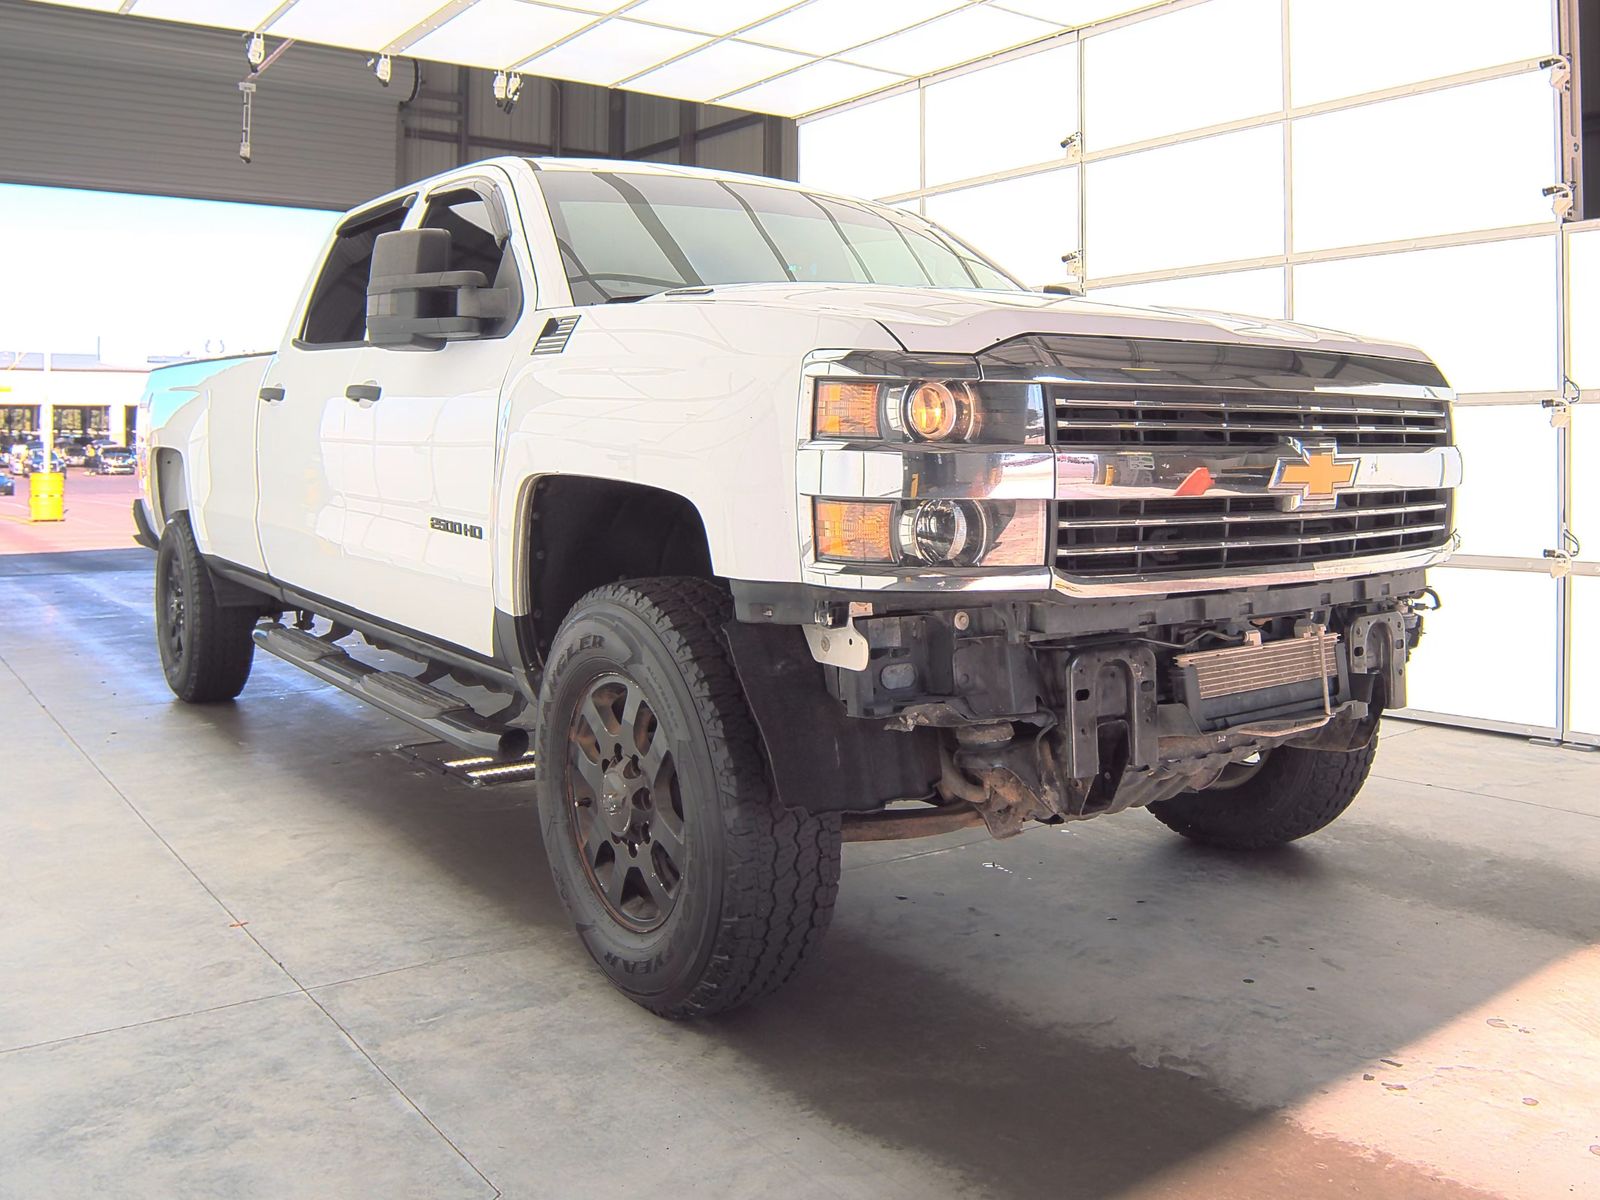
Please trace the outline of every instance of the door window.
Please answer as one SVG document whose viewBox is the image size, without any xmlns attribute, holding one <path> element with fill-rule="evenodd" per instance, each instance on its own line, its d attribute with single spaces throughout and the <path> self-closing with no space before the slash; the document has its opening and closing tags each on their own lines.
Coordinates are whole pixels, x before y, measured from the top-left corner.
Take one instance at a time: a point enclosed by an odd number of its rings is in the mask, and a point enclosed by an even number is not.
<svg viewBox="0 0 1600 1200">
<path fill-rule="evenodd" d="M 374 244 L 379 235 L 401 229 L 411 197 L 383 212 L 358 214 L 341 227 L 312 293 L 300 339 L 302 344 L 316 346 L 362 343 L 365 336 L 366 295 Z"/>
</svg>

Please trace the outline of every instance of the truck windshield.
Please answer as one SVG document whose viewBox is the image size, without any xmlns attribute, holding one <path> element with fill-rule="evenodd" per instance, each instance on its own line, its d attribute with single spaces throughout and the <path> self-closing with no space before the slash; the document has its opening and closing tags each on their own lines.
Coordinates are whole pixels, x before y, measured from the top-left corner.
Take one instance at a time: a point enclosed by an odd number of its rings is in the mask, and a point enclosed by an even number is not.
<svg viewBox="0 0 1600 1200">
<path fill-rule="evenodd" d="M 771 282 L 848 282 L 947 288 L 1021 290 L 1018 284 L 965 245 L 927 223 L 882 206 L 810 194 L 792 189 L 716 179 L 597 171 L 550 170 L 538 173 L 576 305 L 617 302 L 685 286 Z"/>
</svg>

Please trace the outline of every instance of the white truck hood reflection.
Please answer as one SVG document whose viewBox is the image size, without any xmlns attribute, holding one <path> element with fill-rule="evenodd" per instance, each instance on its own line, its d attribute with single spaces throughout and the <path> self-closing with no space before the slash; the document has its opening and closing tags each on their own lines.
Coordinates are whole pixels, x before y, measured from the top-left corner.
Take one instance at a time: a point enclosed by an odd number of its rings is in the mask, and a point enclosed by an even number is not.
<svg viewBox="0 0 1600 1200">
<path fill-rule="evenodd" d="M 878 321 L 910 352 L 973 354 L 1020 335 L 1035 333 L 1123 336 L 1192 341 L 1273 344 L 1418 360 L 1426 357 L 1412 347 L 1289 322 L 1200 310 L 1126 307 L 1082 298 L 1037 293 L 900 287 L 859 284 L 770 283 L 715 286 L 712 290 L 665 294 L 640 302 L 645 305 L 665 304 L 748 305 Z"/>
</svg>

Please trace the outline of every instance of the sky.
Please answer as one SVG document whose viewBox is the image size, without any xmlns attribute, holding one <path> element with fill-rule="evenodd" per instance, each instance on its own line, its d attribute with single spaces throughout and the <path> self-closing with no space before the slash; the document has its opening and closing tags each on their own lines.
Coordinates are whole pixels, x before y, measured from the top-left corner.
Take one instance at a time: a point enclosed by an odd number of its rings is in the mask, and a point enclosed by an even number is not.
<svg viewBox="0 0 1600 1200">
<path fill-rule="evenodd" d="M 140 366 L 148 355 L 210 355 L 274 349 L 323 244 L 340 214 L 326 211 L 0 183 L 0 349 L 16 351 L 100 352 L 109 361 Z"/>
</svg>

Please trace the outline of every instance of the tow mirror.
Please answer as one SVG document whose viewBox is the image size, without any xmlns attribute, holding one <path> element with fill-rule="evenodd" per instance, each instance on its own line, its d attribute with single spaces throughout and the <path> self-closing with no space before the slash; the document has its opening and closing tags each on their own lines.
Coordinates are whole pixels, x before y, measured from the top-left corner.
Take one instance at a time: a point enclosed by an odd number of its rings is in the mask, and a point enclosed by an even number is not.
<svg viewBox="0 0 1600 1200">
<path fill-rule="evenodd" d="M 411 229 L 380 234 L 375 241 L 366 296 L 368 341 L 384 348 L 432 350 L 441 348 L 447 341 L 481 336 L 485 326 L 511 315 L 512 295 L 507 289 L 490 288 L 483 273 L 476 271 L 450 271 L 451 233 L 442 229 Z"/>
</svg>

